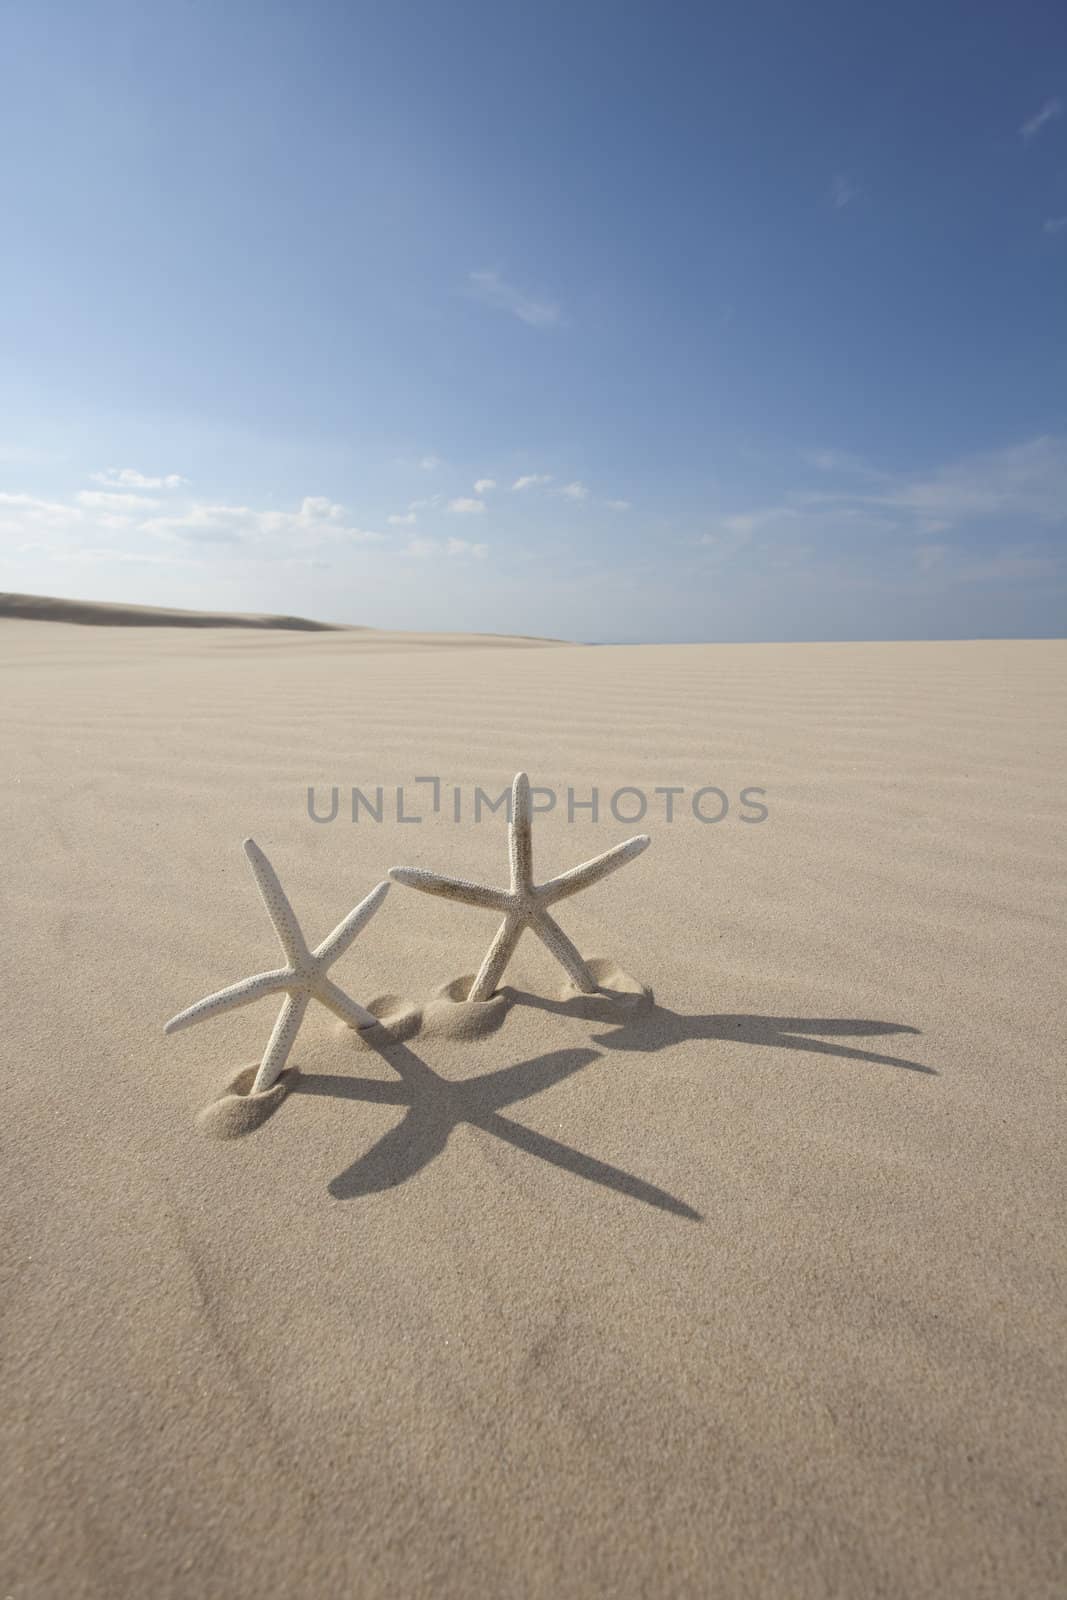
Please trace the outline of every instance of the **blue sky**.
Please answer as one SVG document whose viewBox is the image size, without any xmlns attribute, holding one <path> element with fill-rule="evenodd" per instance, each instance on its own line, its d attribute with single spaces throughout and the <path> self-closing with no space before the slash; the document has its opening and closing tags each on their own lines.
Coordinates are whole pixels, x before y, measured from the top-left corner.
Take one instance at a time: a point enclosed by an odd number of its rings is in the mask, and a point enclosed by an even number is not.
<svg viewBox="0 0 1067 1600">
<path fill-rule="evenodd" d="M 390 627 L 515 631 L 607 640 L 892 638 L 1063 634 L 1067 604 L 1067 15 L 1059 5 L 894 4 L 470 3 L 35 3 L 5 8 L 0 278 L 0 545 L 4 588 L 147 603 L 285 611 Z"/>
</svg>

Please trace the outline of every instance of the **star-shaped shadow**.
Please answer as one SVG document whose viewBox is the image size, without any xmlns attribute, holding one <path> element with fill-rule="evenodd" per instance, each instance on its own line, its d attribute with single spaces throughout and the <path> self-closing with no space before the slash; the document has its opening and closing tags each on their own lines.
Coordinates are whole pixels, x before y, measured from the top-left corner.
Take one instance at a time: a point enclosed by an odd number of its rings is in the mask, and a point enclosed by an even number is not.
<svg viewBox="0 0 1067 1600">
<path fill-rule="evenodd" d="M 593 1042 L 607 1048 L 649 1053 L 688 1041 L 728 1041 L 814 1053 L 937 1076 L 936 1069 L 917 1062 L 834 1040 L 877 1038 L 896 1034 L 919 1035 L 920 1030 L 908 1025 L 874 1020 L 830 1018 L 806 1018 L 750 1014 L 683 1014 L 657 1004 L 615 1027 L 608 1032 L 594 1035 Z M 512 1002 L 565 1015 L 578 1015 L 574 1001 L 555 1001 L 509 987 L 507 991 Z"/>
<path fill-rule="evenodd" d="M 348 1199 L 393 1187 L 411 1178 L 443 1151 L 453 1130 L 463 1124 L 478 1128 L 560 1169 L 691 1221 L 702 1220 L 700 1213 L 658 1187 L 506 1117 L 501 1109 L 538 1094 L 602 1057 L 592 1049 L 558 1050 L 475 1078 L 456 1082 L 442 1078 L 403 1044 L 384 1045 L 381 1054 L 402 1079 L 400 1085 L 384 1080 L 316 1074 L 296 1075 L 292 1091 L 407 1107 L 404 1117 L 368 1151 L 329 1184 L 329 1191 L 336 1199 Z"/>
</svg>

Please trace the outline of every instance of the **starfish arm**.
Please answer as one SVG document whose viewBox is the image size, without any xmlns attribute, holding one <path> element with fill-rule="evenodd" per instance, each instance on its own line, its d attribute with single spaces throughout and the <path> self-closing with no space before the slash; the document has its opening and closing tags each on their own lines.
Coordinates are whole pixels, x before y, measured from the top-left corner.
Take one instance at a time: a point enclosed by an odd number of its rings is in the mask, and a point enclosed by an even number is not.
<svg viewBox="0 0 1067 1600">
<path fill-rule="evenodd" d="M 252 1086 L 252 1093 L 260 1093 L 268 1090 L 282 1073 L 305 1013 L 308 1001 L 306 994 L 288 994 L 283 1003 Z"/>
<path fill-rule="evenodd" d="M 244 840 L 244 848 L 262 898 L 286 956 L 294 965 L 302 962 L 309 953 L 294 912 L 271 864 L 253 839 Z"/>
<path fill-rule="evenodd" d="M 475 1125 L 511 1144 L 566 1171 L 687 1219 L 700 1221 L 700 1214 L 683 1202 L 652 1184 L 585 1154 L 497 1113 L 491 1113 L 476 1120 Z"/>
<path fill-rule="evenodd" d="M 550 915 L 543 910 L 531 921 L 531 926 L 546 946 L 568 973 L 580 991 L 587 994 L 597 993 L 597 984 L 590 971 L 577 949 Z"/>
<path fill-rule="evenodd" d="M 282 991 L 292 975 L 284 968 L 263 973 L 244 979 L 193 1004 L 170 1019 L 164 1026 L 164 1034 L 170 1034 L 212 1017 L 250 1003 L 264 996 Z"/>
<path fill-rule="evenodd" d="M 541 887 L 540 892 L 547 905 L 574 894 L 602 879 L 642 853 L 650 843 L 649 835 L 639 835 L 627 840 L 604 853 L 550 880 Z"/>
<path fill-rule="evenodd" d="M 533 880 L 532 845 L 531 823 L 532 819 L 530 784 L 526 772 L 520 772 L 514 777 L 512 789 L 512 815 L 509 833 L 509 844 L 512 893 L 519 893 L 530 888 Z"/>
<path fill-rule="evenodd" d="M 381 1020 L 371 1012 L 352 999 L 332 981 L 324 978 L 315 987 L 313 993 L 319 1001 L 353 1028 L 362 1028 L 376 1024 Z"/>
<path fill-rule="evenodd" d="M 444 876 L 426 869 L 403 867 L 389 868 L 389 876 L 392 880 L 434 895 L 488 909 L 503 911 L 508 907 L 510 897 L 506 892 Z"/>
<path fill-rule="evenodd" d="M 312 953 L 327 968 L 349 948 L 359 933 L 380 907 L 390 887 L 390 883 L 386 880 L 379 883 Z"/>
<path fill-rule="evenodd" d="M 488 1000 L 492 996 L 520 938 L 524 925 L 521 919 L 508 916 L 500 926 L 477 974 L 467 997 L 470 1001 Z"/>
</svg>

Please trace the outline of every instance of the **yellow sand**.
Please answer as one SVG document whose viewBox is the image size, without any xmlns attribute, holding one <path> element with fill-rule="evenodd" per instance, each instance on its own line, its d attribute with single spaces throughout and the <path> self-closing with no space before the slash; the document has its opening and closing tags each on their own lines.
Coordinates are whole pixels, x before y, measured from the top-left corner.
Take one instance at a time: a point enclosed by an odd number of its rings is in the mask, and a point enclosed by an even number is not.
<svg viewBox="0 0 1067 1600">
<path fill-rule="evenodd" d="M 1048 1597 L 1064 1593 L 1067 1358 L 1064 1151 L 1066 644 L 1060 642 L 529 649 L 498 641 L 350 634 L 115 629 L 0 622 L 4 704 L 4 1279 L 0 1595 L 23 1597 L 525 1596 Z M 575 1013 L 558 999 L 565 976 L 527 939 L 506 978 L 517 997 L 500 1028 L 470 1040 L 428 1031 L 385 1055 L 357 1047 L 315 1006 L 295 1047 L 289 1093 L 255 1132 L 229 1143 L 205 1137 L 196 1117 L 264 1046 L 277 1005 L 269 1001 L 164 1040 L 163 1020 L 213 989 L 277 962 L 277 948 L 239 845 L 251 833 L 272 859 L 310 938 L 321 939 L 394 863 L 423 864 L 491 883 L 506 881 L 505 822 L 452 823 L 451 786 L 498 794 L 519 767 L 556 789 L 719 785 L 735 803 L 722 824 L 701 825 L 681 798 L 676 821 L 538 817 L 534 857 L 546 876 L 645 829 L 652 849 L 559 912 L 578 947 L 653 985 L 658 1009 L 619 1028 Z M 356 998 L 418 1001 L 479 964 L 494 918 L 398 887 L 332 975 Z M 425 812 L 427 774 L 443 779 L 442 813 L 417 825 L 395 821 L 395 785 Z M 388 821 L 347 821 L 347 790 L 382 783 Z M 336 823 L 310 822 L 305 788 L 343 790 Z M 736 820 L 743 786 L 767 789 L 765 823 Z M 463 1118 L 506 1118 L 507 1140 Z"/>
</svg>

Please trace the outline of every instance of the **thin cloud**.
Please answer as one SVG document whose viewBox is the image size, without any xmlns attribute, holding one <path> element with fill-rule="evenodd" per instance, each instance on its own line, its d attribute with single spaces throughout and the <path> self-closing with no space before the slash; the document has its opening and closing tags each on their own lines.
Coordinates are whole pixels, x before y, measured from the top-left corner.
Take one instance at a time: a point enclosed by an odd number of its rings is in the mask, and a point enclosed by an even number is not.
<svg viewBox="0 0 1067 1600">
<path fill-rule="evenodd" d="M 1059 98 L 1049 98 L 1038 111 L 1021 125 L 1019 132 L 1024 141 L 1028 141 L 1032 139 L 1049 123 L 1061 116 L 1063 111 L 1063 104 Z"/>
<path fill-rule="evenodd" d="M 810 467 L 821 473 L 841 474 L 875 480 L 884 478 L 886 474 L 872 467 L 861 458 L 848 452 L 832 449 L 821 449 L 801 452 L 801 459 Z"/>
<path fill-rule="evenodd" d="M 949 524 L 962 519 L 998 516 L 1031 517 L 1046 523 L 1067 522 L 1067 437 L 1042 436 L 1023 443 L 951 463 L 935 473 L 900 482 L 869 498 L 869 503 Z"/>
<path fill-rule="evenodd" d="M 829 198 L 835 209 L 844 209 L 863 193 L 859 185 L 843 174 L 838 174 L 833 177 L 830 187 Z"/>
<path fill-rule="evenodd" d="M 943 544 L 925 544 L 916 549 L 914 558 L 915 566 L 922 577 L 932 580 L 936 587 L 959 584 L 999 584 L 1057 578 L 1063 574 L 1063 560 L 1059 553 L 1042 551 L 1032 546 L 1009 546 L 975 557 L 962 547 Z"/>
<path fill-rule="evenodd" d="M 779 505 L 760 507 L 722 519 L 719 527 L 729 533 L 761 533 L 783 520 L 796 532 L 808 527 L 824 531 L 831 527 L 871 534 L 928 535 L 944 532 L 960 524 L 1000 519 L 1008 523 L 1032 522 L 1056 527 L 1067 523 L 1067 435 L 1045 435 L 1012 446 L 950 462 L 930 472 L 907 475 L 880 474 L 877 481 L 822 491 L 797 490 L 789 493 Z"/>
<path fill-rule="evenodd" d="M 415 511 L 409 511 L 406 513 L 400 514 L 400 513 L 388 515 L 387 520 L 388 524 L 395 526 L 412 525 L 417 522 L 417 517 Z"/>
<path fill-rule="evenodd" d="M 443 464 L 441 458 L 435 455 L 430 454 L 421 458 L 418 463 L 419 468 L 424 471 L 433 471 Z"/>
<path fill-rule="evenodd" d="M 6 509 L 17 515 L 20 522 L 24 520 L 40 526 L 61 527 L 81 520 L 83 513 L 79 508 L 58 502 L 51 502 L 23 493 L 0 492 L 0 517 Z M 14 526 L 5 521 L 4 526 Z"/>
<path fill-rule="evenodd" d="M 607 507 L 613 511 L 622 512 L 628 511 L 631 507 L 630 501 L 622 500 L 608 500 L 606 503 Z"/>
<path fill-rule="evenodd" d="M 304 497 L 297 511 L 257 510 L 247 506 L 221 503 L 195 503 L 183 512 L 168 516 L 150 518 L 141 523 L 141 530 L 162 539 L 215 543 L 251 543 L 259 546 L 272 545 L 288 551 L 295 542 L 305 548 L 330 543 L 380 543 L 385 536 L 377 532 L 356 527 L 348 522 L 344 506 L 322 497 Z"/>
<path fill-rule="evenodd" d="M 560 488 L 560 494 L 574 501 L 582 501 L 588 498 L 589 490 L 581 481 L 574 481 Z"/>
<path fill-rule="evenodd" d="M 124 549 L 119 547 L 91 546 L 67 546 L 63 547 L 53 547 L 46 552 L 52 559 L 61 562 L 78 564 L 111 563 L 171 567 L 186 567 L 202 565 L 199 560 L 169 552 Z"/>
<path fill-rule="evenodd" d="M 1067 215 L 1063 216 L 1046 219 L 1043 225 L 1043 231 L 1049 235 L 1056 235 L 1067 229 Z"/>
<path fill-rule="evenodd" d="M 467 497 L 459 497 L 449 501 L 447 509 L 453 513 L 479 515 L 485 513 L 487 508 L 484 501 Z"/>
<path fill-rule="evenodd" d="M 104 471 L 100 471 L 90 474 L 91 481 L 115 488 L 176 489 L 188 481 L 176 473 L 162 476 L 149 476 L 130 468 L 109 468 Z"/>
<path fill-rule="evenodd" d="M 545 485 L 551 481 L 551 475 L 545 474 L 530 474 L 519 477 L 512 486 L 513 491 L 521 491 L 533 487 Z"/>
<path fill-rule="evenodd" d="M 425 559 L 443 555 L 453 558 L 460 557 L 476 559 L 484 559 L 488 554 L 489 545 L 452 537 L 443 542 L 437 539 L 428 537 L 418 537 L 410 540 L 403 553 L 408 556 L 418 559 Z"/>
<path fill-rule="evenodd" d="M 496 480 L 489 478 L 480 478 L 473 484 L 475 494 L 479 496 L 493 490 L 497 487 Z"/>
<path fill-rule="evenodd" d="M 118 492 L 82 490 L 78 492 L 76 498 L 81 505 L 88 509 L 123 511 L 131 512 L 156 508 L 161 504 L 158 498 Z"/>
<path fill-rule="evenodd" d="M 560 321 L 560 309 L 557 303 L 534 299 L 505 281 L 494 271 L 473 271 L 468 274 L 469 292 L 485 305 L 512 315 L 530 326 L 543 327 L 554 325 Z"/>
</svg>

